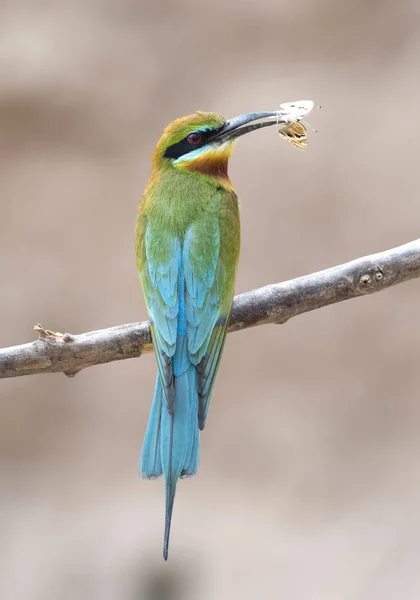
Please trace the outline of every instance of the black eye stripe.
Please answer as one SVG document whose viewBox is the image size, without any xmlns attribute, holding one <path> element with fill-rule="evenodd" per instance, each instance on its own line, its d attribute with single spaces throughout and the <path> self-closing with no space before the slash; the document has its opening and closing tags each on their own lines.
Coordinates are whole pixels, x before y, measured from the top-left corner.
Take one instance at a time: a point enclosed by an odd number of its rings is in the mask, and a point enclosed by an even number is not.
<svg viewBox="0 0 420 600">
<path fill-rule="evenodd" d="M 204 130 L 191 131 L 184 139 L 168 147 L 164 153 L 164 157 L 175 160 L 188 153 L 198 149 L 204 146 L 209 143 L 212 137 L 216 134 L 222 129 L 223 125 L 219 126 L 221 127 L 211 129 L 206 131 Z M 201 140 L 197 143 L 192 143 L 188 141 L 188 137 L 193 133 L 197 133 L 201 136 Z"/>
</svg>

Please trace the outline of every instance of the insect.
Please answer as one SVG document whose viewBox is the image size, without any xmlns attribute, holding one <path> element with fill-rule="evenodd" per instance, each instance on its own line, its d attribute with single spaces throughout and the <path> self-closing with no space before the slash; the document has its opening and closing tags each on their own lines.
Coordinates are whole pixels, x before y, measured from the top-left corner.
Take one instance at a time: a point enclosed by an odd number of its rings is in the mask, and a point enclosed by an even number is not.
<svg viewBox="0 0 420 600">
<path fill-rule="evenodd" d="M 277 122 L 279 135 L 287 140 L 294 146 L 302 150 L 306 150 L 308 145 L 307 132 L 303 119 L 305 117 L 314 110 L 321 107 L 315 107 L 314 101 L 304 100 L 294 102 L 281 104 L 278 113 Z"/>
<path fill-rule="evenodd" d="M 285 126 L 278 130 L 279 135 L 288 141 L 294 146 L 302 150 L 306 150 L 308 145 L 307 136 L 307 131 L 305 126 L 302 122 L 298 121 L 292 121 Z"/>
</svg>

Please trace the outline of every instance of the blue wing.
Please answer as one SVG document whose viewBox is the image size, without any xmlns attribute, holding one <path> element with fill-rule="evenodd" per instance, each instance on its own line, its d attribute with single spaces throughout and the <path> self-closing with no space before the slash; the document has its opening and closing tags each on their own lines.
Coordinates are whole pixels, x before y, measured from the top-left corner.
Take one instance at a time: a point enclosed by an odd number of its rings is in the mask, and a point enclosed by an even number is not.
<svg viewBox="0 0 420 600">
<path fill-rule="evenodd" d="M 213 222 L 212 225 L 207 224 L 205 237 L 199 223 L 192 225 L 187 232 L 184 243 L 183 254 L 186 288 L 186 308 L 189 357 L 191 361 L 197 368 L 197 383 L 199 398 L 199 413 L 198 418 L 200 430 L 204 428 L 209 402 L 225 339 L 230 313 L 233 296 L 233 286 L 228 286 L 228 276 L 227 270 L 221 259 L 220 252 L 220 231 L 218 222 Z"/>
</svg>

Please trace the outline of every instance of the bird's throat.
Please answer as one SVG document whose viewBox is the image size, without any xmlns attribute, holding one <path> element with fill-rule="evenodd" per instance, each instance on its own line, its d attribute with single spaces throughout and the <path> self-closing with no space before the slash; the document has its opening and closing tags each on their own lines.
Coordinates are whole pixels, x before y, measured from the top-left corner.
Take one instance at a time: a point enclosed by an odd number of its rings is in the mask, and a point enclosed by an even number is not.
<svg viewBox="0 0 420 600">
<path fill-rule="evenodd" d="M 228 161 L 233 149 L 233 144 L 225 144 L 217 149 L 209 149 L 199 154 L 190 160 L 186 160 L 179 163 L 179 167 L 185 170 L 210 177 L 218 180 L 224 183 L 226 187 L 230 187 L 230 181 L 228 175 Z"/>
</svg>

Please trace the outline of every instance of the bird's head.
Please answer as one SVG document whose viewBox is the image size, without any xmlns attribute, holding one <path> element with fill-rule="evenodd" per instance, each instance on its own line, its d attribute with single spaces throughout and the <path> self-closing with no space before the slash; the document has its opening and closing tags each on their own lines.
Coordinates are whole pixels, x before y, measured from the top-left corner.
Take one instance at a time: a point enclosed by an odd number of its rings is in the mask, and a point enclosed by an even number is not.
<svg viewBox="0 0 420 600">
<path fill-rule="evenodd" d="M 208 176 L 220 178 L 227 177 L 227 163 L 238 137 L 255 129 L 268 126 L 276 123 L 277 112 L 258 112 L 246 114 L 232 119 L 226 119 L 219 114 L 207 112 L 199 112 L 176 120 L 167 126 L 157 145 L 153 159 L 155 167 L 174 169 L 199 173 Z"/>
</svg>

